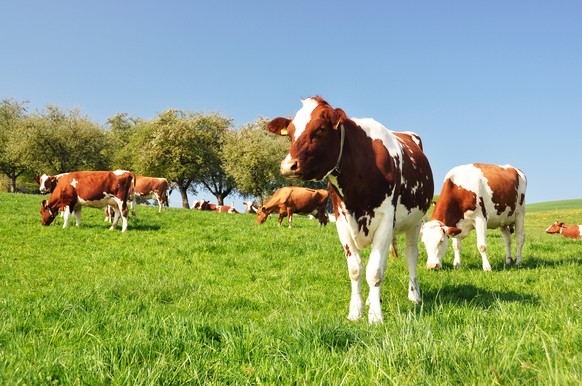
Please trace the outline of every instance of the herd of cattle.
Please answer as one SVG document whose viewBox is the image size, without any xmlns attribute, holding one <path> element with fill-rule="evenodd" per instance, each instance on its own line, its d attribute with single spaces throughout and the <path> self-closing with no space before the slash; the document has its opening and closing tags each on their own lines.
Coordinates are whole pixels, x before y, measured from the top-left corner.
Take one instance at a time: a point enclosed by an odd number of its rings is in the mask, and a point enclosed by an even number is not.
<svg viewBox="0 0 582 386">
<path fill-rule="evenodd" d="M 427 269 L 439 269 L 451 237 L 454 251 L 454 267 L 460 267 L 461 242 L 473 228 L 477 232 L 477 245 L 485 272 L 492 269 L 487 257 L 486 236 L 487 229 L 499 229 L 506 247 L 506 263 L 519 265 L 525 237 L 524 231 L 526 178 L 522 171 L 509 165 L 501 166 L 477 163 L 455 167 L 447 173 L 431 218 L 425 222 L 427 212 L 433 202 L 434 186 L 431 168 L 418 135 L 411 132 L 392 132 L 375 120 L 349 118 L 342 109 L 332 107 L 319 96 L 302 100 L 303 105 L 293 119 L 277 118 L 268 123 L 267 131 L 291 138 L 289 153 L 281 162 L 281 174 L 290 179 L 313 180 L 328 179 L 328 190 L 318 190 L 295 187 L 280 188 L 264 205 L 257 208 L 251 202 L 245 203 L 248 213 L 257 213 L 257 223 L 261 224 L 273 213 L 279 213 L 278 225 L 286 217 L 291 228 L 293 213 L 312 213 L 324 226 L 329 220 L 326 208 L 329 197 L 332 202 L 338 235 L 346 257 L 352 289 L 348 318 L 355 321 L 363 316 L 362 281 L 365 274 L 360 250 L 371 245 L 365 277 L 369 287 L 367 302 L 369 306 L 368 319 L 370 323 L 383 321 L 380 294 L 387 263 L 387 254 L 394 237 L 400 233 L 406 236 L 406 260 L 409 272 L 408 298 L 415 303 L 422 301 L 416 273 L 418 258 L 418 241 L 421 234 L 427 253 Z M 114 172 L 100 171 L 73 172 L 52 176 L 44 175 L 38 179 L 41 192 L 51 192 L 50 198 L 41 202 L 42 225 L 49 225 L 59 212 L 63 212 L 65 228 L 72 212 L 79 226 L 82 207 L 111 208 L 114 212 L 112 230 L 122 217 L 122 233 L 127 229 L 127 203 L 131 200 L 134 211 L 136 197 L 156 198 L 160 209 L 167 204 L 167 179 L 136 176 L 131 172 L 119 170 Z M 559 233 L 567 237 L 582 238 L 582 226 L 555 222 L 546 233 Z M 238 213 L 234 207 L 214 205 L 204 199 L 193 203 L 193 209 Z M 515 234 L 517 247 L 515 259 L 511 255 L 511 233 Z"/>
</svg>

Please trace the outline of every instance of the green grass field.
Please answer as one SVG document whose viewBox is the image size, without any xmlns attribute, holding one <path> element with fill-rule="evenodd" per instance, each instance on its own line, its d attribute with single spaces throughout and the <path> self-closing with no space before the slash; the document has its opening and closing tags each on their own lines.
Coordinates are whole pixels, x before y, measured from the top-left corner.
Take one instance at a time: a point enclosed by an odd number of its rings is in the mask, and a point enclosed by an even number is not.
<svg viewBox="0 0 582 386">
<path fill-rule="evenodd" d="M 62 219 L 57 219 L 57 226 L 41 227 L 39 211 L 41 196 L 0 193 L 0 384 L 120 384 L 135 385 L 164 384 L 371 385 L 375 384 L 576 385 L 582 383 L 582 242 L 544 233 L 544 229 L 554 221 L 582 223 L 582 205 L 564 208 L 554 202 L 527 214 L 523 267 L 504 266 L 504 247 L 498 230 L 488 233 L 488 255 L 494 272 L 483 272 L 473 232 L 463 245 L 463 267 L 454 271 L 450 249 L 441 272 L 426 271 L 422 244 L 418 275 L 424 303 L 416 306 L 407 300 L 408 277 L 404 257 L 390 260 L 383 288 L 384 323 L 380 325 L 347 321 L 350 287 L 345 260 L 333 223 L 322 229 L 305 217 L 294 219 L 295 229 L 278 228 L 273 218 L 257 226 L 252 215 L 231 215 L 170 208 L 159 215 L 154 207 L 138 207 L 138 216 L 130 219 L 128 232 L 109 231 L 100 210 L 84 208 L 81 226 L 62 229 Z"/>
</svg>

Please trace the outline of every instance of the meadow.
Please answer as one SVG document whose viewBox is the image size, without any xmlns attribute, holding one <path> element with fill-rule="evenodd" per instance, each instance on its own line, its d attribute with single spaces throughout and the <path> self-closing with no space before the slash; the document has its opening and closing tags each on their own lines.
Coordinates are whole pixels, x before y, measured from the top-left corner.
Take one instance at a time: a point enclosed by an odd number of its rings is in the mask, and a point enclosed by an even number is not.
<svg viewBox="0 0 582 386">
<path fill-rule="evenodd" d="M 274 217 L 259 227 L 253 215 L 232 215 L 170 208 L 160 214 L 155 207 L 138 207 L 137 217 L 130 217 L 128 232 L 109 231 L 101 210 L 84 208 L 80 227 L 62 228 L 62 218 L 56 226 L 42 227 L 39 212 L 42 196 L 0 193 L 0 384 L 80 384 L 165 385 L 184 384 L 351 385 L 422 384 L 577 385 L 582 383 L 582 242 L 544 233 L 544 229 L 556 220 L 582 224 L 582 199 L 571 205 L 541 204 L 526 215 L 526 240 L 521 268 L 504 265 L 504 246 L 498 231 L 489 231 L 488 254 L 493 272 L 483 272 L 473 232 L 464 243 L 461 269 L 452 269 L 452 249 L 446 255 L 443 269 L 436 272 L 425 270 L 426 255 L 421 244 L 418 273 L 423 302 L 419 306 L 407 301 L 408 276 L 403 257 L 390 260 L 382 291 L 385 323 L 369 326 L 366 318 L 355 323 L 347 320 L 350 286 L 346 265 L 333 223 L 321 228 L 305 217 L 294 218 L 294 228 L 277 227 Z"/>
</svg>

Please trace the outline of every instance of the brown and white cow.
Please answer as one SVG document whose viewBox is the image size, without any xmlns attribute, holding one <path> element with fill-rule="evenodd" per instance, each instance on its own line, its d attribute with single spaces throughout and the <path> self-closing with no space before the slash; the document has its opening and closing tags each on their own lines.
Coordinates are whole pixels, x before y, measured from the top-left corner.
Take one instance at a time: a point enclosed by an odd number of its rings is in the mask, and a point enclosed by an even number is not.
<svg viewBox="0 0 582 386">
<path fill-rule="evenodd" d="M 514 225 L 517 249 L 515 262 L 519 265 L 522 261 L 521 253 L 525 236 L 524 229 L 526 178 L 522 171 L 509 165 L 502 166 L 476 163 L 454 167 L 447 173 L 443 186 L 430 221 L 424 224 L 421 236 L 427 251 L 427 269 L 439 269 L 448 246 L 449 237 L 453 237 L 454 261 L 452 265 L 456 268 L 460 266 L 461 240 L 467 236 L 471 229 L 475 228 L 477 235 L 477 246 L 481 255 L 483 270 L 490 271 L 491 267 L 486 254 L 486 229 L 499 229 L 506 246 L 506 264 L 514 264 L 511 254 L 511 229 Z"/>
<path fill-rule="evenodd" d="M 155 199 L 158 203 L 160 213 L 163 206 L 168 206 L 168 193 L 169 183 L 166 178 L 160 178 L 141 176 L 136 176 L 135 190 L 132 189 L 131 194 L 137 197 L 145 199 Z M 132 201 L 132 214 L 135 215 L 135 208 Z"/>
<path fill-rule="evenodd" d="M 256 207 L 256 203 L 253 201 L 247 201 L 243 202 L 243 204 L 245 207 L 245 213 L 250 214 L 256 213 L 258 212 L 258 208 Z"/>
<path fill-rule="evenodd" d="M 39 183 L 39 191 L 43 194 L 52 193 L 57 184 L 59 178 L 64 175 L 69 173 L 63 173 L 55 175 L 50 175 L 44 174 L 41 176 L 34 176 L 35 181 Z"/>
<path fill-rule="evenodd" d="M 547 228 L 545 232 L 549 234 L 560 234 L 565 237 L 575 239 L 582 239 L 582 225 L 570 224 L 566 224 L 562 222 L 554 222 L 551 226 Z"/>
<path fill-rule="evenodd" d="M 80 225 L 81 211 L 83 206 L 98 208 L 103 208 L 110 204 L 115 210 L 115 217 L 111 229 L 115 228 L 121 216 L 123 220 L 122 233 L 127 230 L 127 201 L 129 197 L 129 190 L 134 177 L 132 173 L 116 173 L 108 171 L 81 171 L 68 173 L 60 178 L 48 201 L 43 199 L 40 211 L 42 218 L 42 225 L 50 225 L 60 210 L 64 212 L 64 221 L 63 228 L 67 227 L 71 212 L 75 214 L 77 227 Z"/>
<path fill-rule="evenodd" d="M 409 274 L 408 298 L 418 304 L 421 300 L 416 271 L 418 256 L 418 237 L 422 219 L 432 200 L 434 187 L 431 168 L 422 148 L 420 137 L 413 133 L 398 133 L 389 130 L 375 120 L 349 118 L 343 110 L 333 108 L 320 97 L 304 99 L 303 106 L 292 119 L 276 118 L 268 124 L 268 130 L 279 135 L 290 135 L 291 143 L 289 153 L 281 164 L 281 172 L 285 177 L 306 180 L 329 179 L 331 197 L 335 213 L 338 234 L 345 252 L 352 289 L 348 319 L 357 320 L 363 315 L 362 285 L 363 269 L 361 249 L 372 246 L 365 273 L 369 289 L 368 302 L 369 306 L 368 319 L 370 323 L 383 321 L 380 295 L 387 262 L 387 257 L 393 235 L 406 233 L 406 255 Z"/>
<path fill-rule="evenodd" d="M 278 224 L 280 226 L 284 218 L 288 216 L 288 227 L 291 228 L 292 224 L 292 217 L 294 213 L 303 214 L 313 214 L 319 221 L 319 225 L 326 225 L 329 220 L 326 212 L 326 208 L 329 195 L 327 190 L 320 189 L 318 190 L 300 187 L 284 187 L 277 190 L 269 200 L 262 206 L 258 208 L 256 221 L 258 225 L 265 222 L 271 213 L 279 213 Z"/>
<path fill-rule="evenodd" d="M 208 200 L 202 200 L 198 200 L 193 202 L 192 209 L 217 212 L 224 213 L 231 213 L 229 214 L 239 213 L 234 206 L 220 205 L 211 204 Z"/>
</svg>

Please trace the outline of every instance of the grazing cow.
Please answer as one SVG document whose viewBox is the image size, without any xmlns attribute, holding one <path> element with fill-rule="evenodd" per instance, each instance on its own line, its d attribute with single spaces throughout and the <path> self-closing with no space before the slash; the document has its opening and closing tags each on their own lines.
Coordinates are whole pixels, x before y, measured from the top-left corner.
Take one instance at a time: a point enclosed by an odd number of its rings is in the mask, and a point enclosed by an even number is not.
<svg viewBox="0 0 582 386">
<path fill-rule="evenodd" d="M 157 178 L 142 176 L 136 176 L 135 186 L 135 190 L 132 189 L 132 195 L 145 199 L 150 199 L 155 198 L 158 203 L 160 213 L 162 211 L 162 207 L 168 205 L 168 194 L 167 194 L 169 185 L 168 180 L 164 178 Z M 132 214 L 135 215 L 135 209 L 132 201 Z"/>
<path fill-rule="evenodd" d="M 551 226 L 547 228 L 545 232 L 549 234 L 556 234 L 558 233 L 565 237 L 576 239 L 582 239 L 582 225 L 575 225 L 565 224 L 562 222 L 554 222 Z"/>
<path fill-rule="evenodd" d="M 111 229 L 115 228 L 121 215 L 123 220 L 122 233 L 127 230 L 127 201 L 129 197 L 129 190 L 134 178 L 133 173 L 117 173 L 106 171 L 82 171 L 70 173 L 61 177 L 58 182 L 48 201 L 43 199 L 40 211 L 42 218 L 42 225 L 49 225 L 55 218 L 59 210 L 64 211 L 64 221 L 63 228 L 67 227 L 71 211 L 75 214 L 77 227 L 80 225 L 81 210 L 83 206 L 103 208 L 111 204 L 115 210 L 115 217 Z"/>
<path fill-rule="evenodd" d="M 39 183 L 39 190 L 42 194 L 51 193 L 55 188 L 60 177 L 69 173 L 62 173 L 55 175 L 50 175 L 44 174 L 40 177 L 36 176 L 34 177 L 35 181 Z"/>
<path fill-rule="evenodd" d="M 326 208 L 329 195 L 328 191 L 323 189 L 317 190 L 299 187 L 284 187 L 277 190 L 269 200 L 262 206 L 258 209 L 256 223 L 260 224 L 264 223 L 270 214 L 275 212 L 279 213 L 278 224 L 280 226 L 284 217 L 288 217 L 288 227 L 291 228 L 292 224 L 292 217 L 294 213 L 307 214 L 314 214 L 319 221 L 320 225 L 326 225 L 329 220 L 326 212 Z"/>
<path fill-rule="evenodd" d="M 369 306 L 368 319 L 370 323 L 383 321 L 380 296 L 382 282 L 386 268 L 387 255 L 394 234 L 406 233 L 406 255 L 409 274 L 408 298 L 418 304 L 421 300 L 416 271 L 418 256 L 418 237 L 422 219 L 432 200 L 434 187 L 431 168 L 422 148 L 420 137 L 413 133 L 398 133 L 389 130 L 375 120 L 348 118 L 343 110 L 333 108 L 320 97 L 304 99 L 303 106 L 292 119 L 277 118 L 269 123 L 267 129 L 276 134 L 290 136 L 291 142 L 289 153 L 281 163 L 281 172 L 285 177 L 307 180 L 329 179 L 329 189 L 335 214 L 338 234 L 345 252 L 352 289 L 348 319 L 357 320 L 363 315 L 362 286 L 363 269 L 361 249 L 371 245 L 370 257 L 366 269 L 366 280 L 369 286 L 368 302 Z"/>
<path fill-rule="evenodd" d="M 525 236 L 524 229 L 526 178 L 522 171 L 509 165 L 502 166 L 476 163 L 455 167 L 447 173 L 443 186 L 430 221 L 424 224 L 421 236 L 427 251 L 427 269 L 439 269 L 442 265 L 442 260 L 447 249 L 449 237 L 453 237 L 454 261 L 453 266 L 456 268 L 460 266 L 461 241 L 474 227 L 477 234 L 477 246 L 482 257 L 483 270 L 490 271 L 491 267 L 486 254 L 486 230 L 499 228 L 506 247 L 506 264 L 514 264 L 511 254 L 511 233 L 514 225 L 517 248 L 516 261 L 517 265 L 521 264 L 521 253 Z"/>
<path fill-rule="evenodd" d="M 245 201 L 247 202 L 243 202 L 243 204 L 245 207 L 245 213 L 249 214 L 256 213 L 258 212 L 258 208 L 255 206 L 255 202 L 253 201 Z"/>
</svg>

